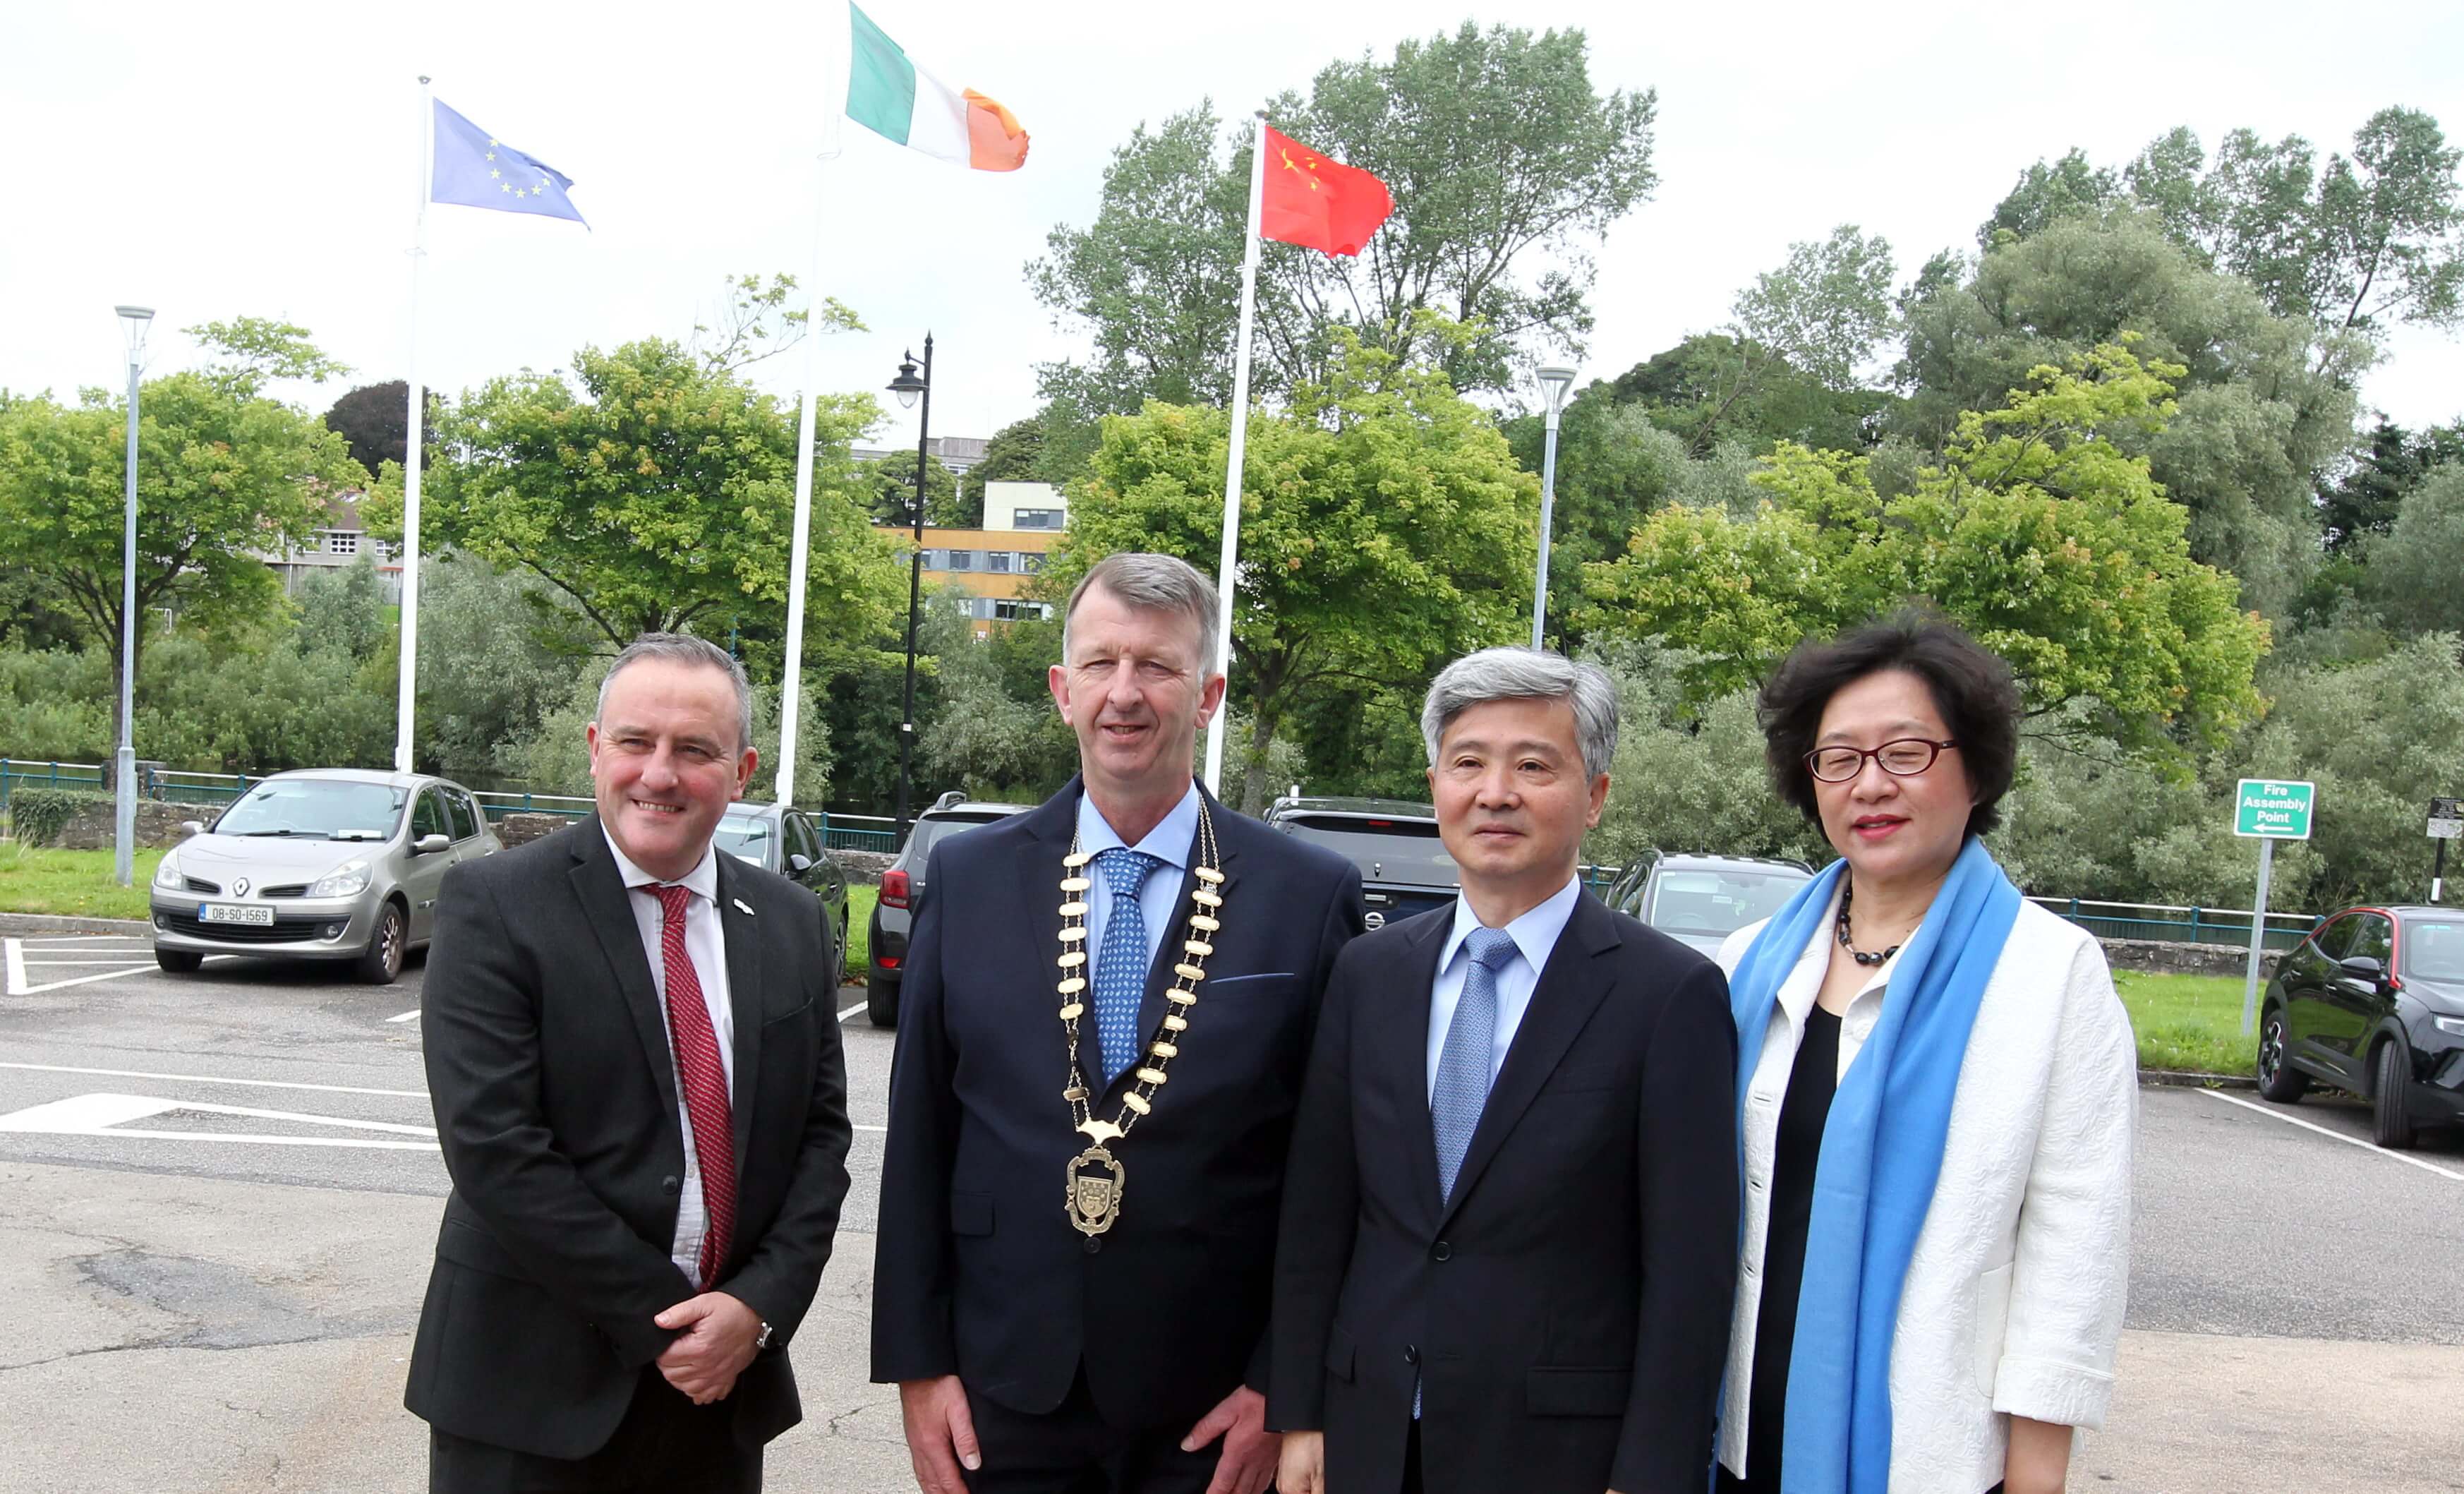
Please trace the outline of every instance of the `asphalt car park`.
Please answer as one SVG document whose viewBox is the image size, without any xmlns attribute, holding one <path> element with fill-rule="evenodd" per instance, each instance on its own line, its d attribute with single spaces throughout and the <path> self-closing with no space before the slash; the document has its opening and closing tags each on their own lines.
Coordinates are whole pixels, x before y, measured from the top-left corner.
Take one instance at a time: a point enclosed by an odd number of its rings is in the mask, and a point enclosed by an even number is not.
<svg viewBox="0 0 2464 1494">
<path fill-rule="evenodd" d="M 415 955 L 393 987 L 366 987 L 334 968 L 221 957 L 184 977 L 152 970 L 143 938 L 26 935 L 7 940 L 10 980 L 0 999 L 0 1282 L 17 1307 L 0 1362 L 0 1456 L 11 1490 L 255 1487 L 409 1492 L 424 1487 L 423 1430 L 400 1409 L 401 1377 L 447 1179 L 431 1135 L 415 1015 L 426 967 Z M 2240 1488 L 2451 1490 L 2457 1476 L 2453 1391 L 2464 1366 L 2464 1134 L 2429 1131 L 2402 1156 L 2369 1146 L 2365 1107 L 2317 1089 L 2298 1107 L 2273 1107 L 2247 1092 L 2143 1088 L 2132 1298 L 2110 1428 L 2084 1440 L 2072 1485 L 2145 1491 Z M 893 1394 L 865 1375 L 871 1246 L 893 1034 L 869 1025 L 860 986 L 839 995 L 855 1125 L 851 1196 L 822 1297 L 793 1348 L 807 1420 L 774 1448 L 767 1486 L 793 1494 L 901 1494 L 911 1487 Z M 141 1408 L 146 1436 L 127 1436 L 131 1408 Z"/>
</svg>

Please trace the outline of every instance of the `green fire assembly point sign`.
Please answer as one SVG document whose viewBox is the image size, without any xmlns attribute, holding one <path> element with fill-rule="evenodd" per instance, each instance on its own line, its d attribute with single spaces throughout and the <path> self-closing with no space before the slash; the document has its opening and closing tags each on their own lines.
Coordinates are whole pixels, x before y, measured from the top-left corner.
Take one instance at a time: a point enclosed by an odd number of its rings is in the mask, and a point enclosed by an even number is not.
<svg viewBox="0 0 2464 1494">
<path fill-rule="evenodd" d="M 2245 837 L 2301 840 L 2310 838 L 2316 786 L 2312 782 L 2245 779 L 2238 781 L 2234 834 Z"/>
</svg>

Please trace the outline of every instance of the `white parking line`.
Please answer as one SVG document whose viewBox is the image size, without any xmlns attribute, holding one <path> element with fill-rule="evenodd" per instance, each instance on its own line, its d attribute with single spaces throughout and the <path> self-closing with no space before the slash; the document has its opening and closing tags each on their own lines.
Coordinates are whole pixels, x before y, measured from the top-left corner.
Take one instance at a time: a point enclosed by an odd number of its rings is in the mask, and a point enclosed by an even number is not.
<svg viewBox="0 0 2464 1494">
<path fill-rule="evenodd" d="M 2409 1164 L 2453 1181 L 2464 1182 L 2464 1175 L 2436 1165 L 2419 1157 L 2402 1152 L 2389 1150 L 2220 1090 L 2201 1089 L 2196 1091 L 2210 1097 L 2299 1128 L 2391 1160 Z"/>
<path fill-rule="evenodd" d="M 103 1093 L 77 1096 L 30 1107 L 0 1117 L 0 1131 L 161 1140 L 422 1151 L 438 1151 L 432 1128 L 147 1097 Z M 127 1122 L 175 1112 L 205 1113 L 424 1138 L 411 1141 L 362 1137 L 190 1131 L 128 1128 Z"/>
<path fill-rule="evenodd" d="M 386 1023 L 400 1023 L 418 1020 L 422 1014 L 417 1008 L 385 1019 Z"/>
<path fill-rule="evenodd" d="M 867 1009 L 867 1003 L 859 1002 L 839 1012 L 836 1020 L 841 1022 L 845 1022 L 848 1018 Z"/>
<path fill-rule="evenodd" d="M 0 964 L 5 964 L 5 983 L 0 983 L 0 992 L 12 996 L 19 994 L 27 984 L 20 940 L 9 938 L 0 942 Z"/>
<path fill-rule="evenodd" d="M 170 1082 L 209 1084 L 407 1098 L 428 1100 L 427 1092 L 305 1083 L 126 1070 L 94 1067 L 55 1066 L 16 1062 L 0 1062 L 0 1069 L 142 1079 Z"/>
</svg>

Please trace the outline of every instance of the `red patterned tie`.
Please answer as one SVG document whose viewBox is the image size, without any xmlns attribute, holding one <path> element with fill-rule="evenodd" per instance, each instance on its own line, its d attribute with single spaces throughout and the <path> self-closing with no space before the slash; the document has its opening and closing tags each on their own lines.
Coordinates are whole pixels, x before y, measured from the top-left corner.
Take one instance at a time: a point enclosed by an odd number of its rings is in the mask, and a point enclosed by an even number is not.
<svg viewBox="0 0 2464 1494">
<path fill-rule="evenodd" d="M 715 1284 L 732 1240 L 736 1204 L 736 1181 L 731 1109 L 726 1077 L 700 981 L 685 947 L 685 926 L 692 891 L 683 886 L 660 885 L 653 888 L 663 908 L 662 948 L 669 1023 L 685 1106 L 691 1121 L 706 1216 L 706 1227 L 700 1252 L 700 1286 L 707 1291 Z"/>
</svg>

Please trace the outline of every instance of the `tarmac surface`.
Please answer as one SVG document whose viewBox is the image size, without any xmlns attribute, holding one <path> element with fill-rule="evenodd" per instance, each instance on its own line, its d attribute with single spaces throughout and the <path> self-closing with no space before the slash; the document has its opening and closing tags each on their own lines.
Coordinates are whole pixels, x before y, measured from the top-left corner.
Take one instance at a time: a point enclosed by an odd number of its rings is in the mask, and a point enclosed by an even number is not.
<svg viewBox="0 0 2464 1494">
<path fill-rule="evenodd" d="M 446 1184 L 419 1064 L 418 961 L 391 987 L 348 984 L 337 971 L 218 958 L 191 977 L 159 973 L 142 937 L 43 932 L 0 939 L 0 1285 L 14 1314 L 0 1352 L 0 1484 L 12 1491 L 264 1490 L 407 1494 L 425 1488 L 425 1427 L 400 1408 L 402 1377 Z M 2071 1475 L 2077 1489 L 2464 1491 L 2464 1135 L 2433 1132 L 2405 1157 L 2369 1147 L 2365 1110 L 2331 1095 L 2277 1108 L 2243 1092 L 2143 1088 L 2132 1300 L 2109 1427 L 2083 1438 Z M 856 1125 L 853 1194 L 822 1294 L 793 1348 L 806 1421 L 771 1446 L 767 1487 L 789 1494 L 897 1494 L 912 1487 L 892 1391 L 866 1382 L 867 1312 L 891 1035 L 869 1028 L 854 988 L 842 999 Z"/>
</svg>

